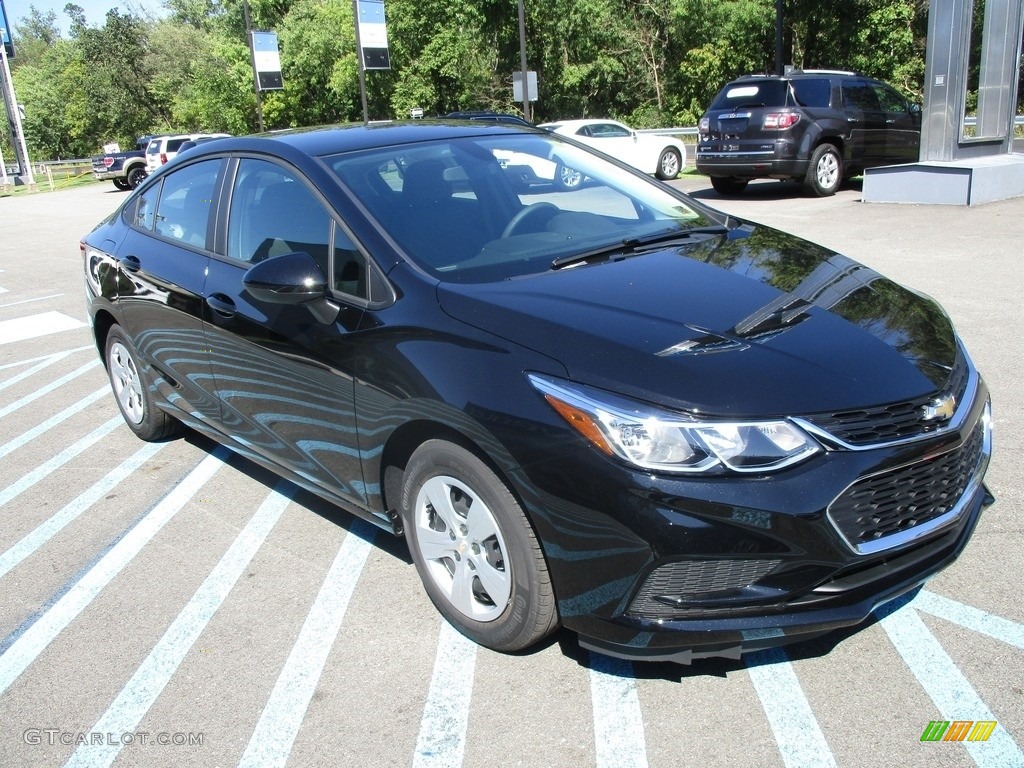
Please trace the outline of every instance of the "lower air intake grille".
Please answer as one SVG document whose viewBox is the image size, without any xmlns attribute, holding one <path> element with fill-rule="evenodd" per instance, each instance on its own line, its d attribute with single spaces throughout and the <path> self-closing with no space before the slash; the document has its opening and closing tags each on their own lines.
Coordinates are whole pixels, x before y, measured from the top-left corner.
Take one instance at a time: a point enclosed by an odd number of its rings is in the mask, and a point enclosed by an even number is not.
<svg viewBox="0 0 1024 768">
<path fill-rule="evenodd" d="M 632 617 L 650 619 L 667 619 L 709 611 L 694 603 L 743 590 L 769 573 L 782 561 L 778 560 L 745 559 L 741 560 L 692 560 L 672 562 L 656 568 L 648 577 L 626 613 Z"/>
</svg>

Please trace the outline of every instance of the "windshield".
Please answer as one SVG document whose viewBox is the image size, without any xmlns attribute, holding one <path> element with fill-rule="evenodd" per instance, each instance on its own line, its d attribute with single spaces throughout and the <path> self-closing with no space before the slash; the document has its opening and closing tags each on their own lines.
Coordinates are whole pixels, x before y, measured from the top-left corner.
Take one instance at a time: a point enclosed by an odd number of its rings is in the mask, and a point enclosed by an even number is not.
<svg viewBox="0 0 1024 768">
<path fill-rule="evenodd" d="M 550 270 L 554 260 L 646 239 L 653 235 L 680 232 L 717 223 L 709 214 L 661 183 L 616 166 L 598 156 L 549 134 L 503 134 L 393 147 L 327 157 L 325 161 L 384 229 L 420 267 L 442 281 L 483 282 L 508 279 Z"/>
</svg>

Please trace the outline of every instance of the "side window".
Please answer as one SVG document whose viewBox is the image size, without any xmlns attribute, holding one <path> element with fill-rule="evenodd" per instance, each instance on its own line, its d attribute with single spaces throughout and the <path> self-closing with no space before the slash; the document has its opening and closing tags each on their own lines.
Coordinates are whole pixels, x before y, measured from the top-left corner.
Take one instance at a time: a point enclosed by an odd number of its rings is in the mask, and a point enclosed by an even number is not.
<svg viewBox="0 0 1024 768">
<path fill-rule="evenodd" d="M 882 111 L 889 112 L 909 112 L 906 100 L 893 89 L 882 85 L 875 85 L 874 90 L 879 102 Z"/>
<path fill-rule="evenodd" d="M 214 194 L 222 163 L 220 159 L 212 159 L 182 167 L 164 177 L 157 205 L 153 229 L 156 234 L 194 246 L 205 247 Z M 140 200 L 137 219 L 139 226 L 145 226 L 143 216 L 143 204 Z M 149 216 L 147 206 L 145 216 Z"/>
<path fill-rule="evenodd" d="M 229 217 L 227 250 L 229 257 L 245 262 L 255 262 L 292 252 L 304 252 L 313 256 L 327 276 L 332 219 L 321 203 L 294 173 L 273 163 L 254 159 L 241 159 L 232 194 Z"/>
<path fill-rule="evenodd" d="M 158 183 L 151 187 L 144 195 L 140 195 L 135 207 L 133 217 L 130 223 L 139 228 L 149 231 L 153 231 L 155 219 L 156 204 L 160 191 L 162 185 Z"/>
<path fill-rule="evenodd" d="M 340 226 L 334 225 L 334 272 L 333 289 L 339 292 L 367 300 L 369 296 L 368 278 L 369 274 L 366 260 Z"/>
<path fill-rule="evenodd" d="M 831 91 L 831 84 L 828 79 L 820 78 L 793 80 L 792 85 L 795 100 L 800 106 L 812 108 L 826 108 L 830 105 Z"/>
<path fill-rule="evenodd" d="M 845 109 L 857 110 L 868 112 L 877 112 L 879 108 L 878 100 L 872 88 L 866 83 L 855 81 L 843 81 L 842 86 L 843 101 Z"/>
</svg>

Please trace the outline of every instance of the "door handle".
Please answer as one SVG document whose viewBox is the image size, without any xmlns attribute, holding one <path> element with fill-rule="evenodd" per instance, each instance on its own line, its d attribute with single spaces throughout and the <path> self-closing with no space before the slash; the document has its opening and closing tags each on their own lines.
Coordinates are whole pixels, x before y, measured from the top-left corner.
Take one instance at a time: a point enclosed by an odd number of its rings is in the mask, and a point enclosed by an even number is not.
<svg viewBox="0 0 1024 768">
<path fill-rule="evenodd" d="M 234 316 L 236 312 L 236 305 L 231 299 L 223 294 L 213 294 L 206 298 L 206 303 L 213 311 L 226 318 L 230 318 Z"/>
</svg>

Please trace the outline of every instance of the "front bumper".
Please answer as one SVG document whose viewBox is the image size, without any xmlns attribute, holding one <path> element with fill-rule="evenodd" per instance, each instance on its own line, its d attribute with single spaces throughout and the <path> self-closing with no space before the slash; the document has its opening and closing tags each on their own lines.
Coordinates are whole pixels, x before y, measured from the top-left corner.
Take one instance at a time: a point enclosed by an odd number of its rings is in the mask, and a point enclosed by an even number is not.
<svg viewBox="0 0 1024 768">
<path fill-rule="evenodd" d="M 602 460 L 580 454 L 563 463 L 560 472 L 532 478 L 545 496 L 530 512 L 545 541 L 563 625 L 579 634 L 580 646 L 623 658 L 683 662 L 710 656 L 736 657 L 745 652 L 806 639 L 865 621 L 877 607 L 914 589 L 955 560 L 966 546 L 983 508 L 994 500 L 982 481 L 992 452 L 987 388 L 973 373 L 965 397 L 947 431 L 921 439 L 899 440 L 877 448 L 834 449 L 791 470 L 767 477 L 666 479 L 624 469 L 581 465 Z M 578 479 L 569 490 L 559 478 L 593 478 L 582 493 Z"/>
</svg>

